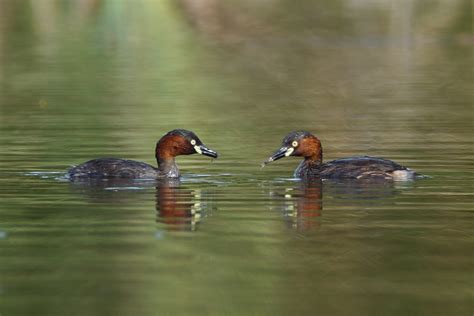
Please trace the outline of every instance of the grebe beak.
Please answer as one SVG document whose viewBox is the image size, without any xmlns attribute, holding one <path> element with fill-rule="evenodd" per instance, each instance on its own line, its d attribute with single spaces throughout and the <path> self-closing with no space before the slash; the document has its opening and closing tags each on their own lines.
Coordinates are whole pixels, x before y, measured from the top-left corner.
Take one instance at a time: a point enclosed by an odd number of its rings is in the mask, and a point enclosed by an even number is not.
<svg viewBox="0 0 474 316">
<path fill-rule="evenodd" d="M 262 163 L 262 167 L 272 162 L 291 155 L 293 153 L 294 149 L 293 147 L 289 147 L 283 146 L 285 147 L 282 147 L 278 150 L 270 157 L 265 161 Z"/>
<path fill-rule="evenodd" d="M 212 150 L 201 144 L 202 145 L 195 145 L 194 148 L 196 152 L 196 153 L 200 154 L 214 158 L 216 158 L 218 157 L 218 153 Z"/>
</svg>

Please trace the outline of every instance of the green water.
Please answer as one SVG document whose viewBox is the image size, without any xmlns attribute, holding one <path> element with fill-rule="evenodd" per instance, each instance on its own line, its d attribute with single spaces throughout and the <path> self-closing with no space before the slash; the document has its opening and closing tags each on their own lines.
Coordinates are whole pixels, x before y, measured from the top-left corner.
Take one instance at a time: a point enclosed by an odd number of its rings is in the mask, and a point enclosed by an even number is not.
<svg viewBox="0 0 474 316">
<path fill-rule="evenodd" d="M 472 4 L 468 1 L 220 1 L 39 1 L 0 0 L 0 316 L 21 315 L 473 315 L 473 291 L 473 65 Z M 371 185 L 360 183 L 328 183 L 305 185 L 291 177 L 298 160 L 290 157 L 261 169 L 260 162 L 277 149 L 285 133 L 306 128 L 322 140 L 326 160 L 364 154 L 389 158 L 431 177 L 415 182 Z M 120 157 L 154 163 L 154 145 L 159 136 L 176 127 L 195 131 L 207 146 L 220 152 L 217 160 L 195 155 L 177 158 L 183 177 L 180 182 L 72 184 L 61 178 L 68 167 L 96 157 Z"/>
</svg>

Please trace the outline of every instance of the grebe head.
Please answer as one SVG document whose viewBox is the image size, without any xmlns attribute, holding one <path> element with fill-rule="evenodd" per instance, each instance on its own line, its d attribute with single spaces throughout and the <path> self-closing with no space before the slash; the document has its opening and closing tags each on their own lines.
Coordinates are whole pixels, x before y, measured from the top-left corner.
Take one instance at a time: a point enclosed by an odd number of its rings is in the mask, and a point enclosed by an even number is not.
<svg viewBox="0 0 474 316">
<path fill-rule="evenodd" d="M 284 138 L 281 147 L 273 155 L 263 162 L 263 165 L 265 165 L 279 159 L 290 156 L 300 156 L 305 158 L 305 160 L 311 161 L 317 163 L 322 163 L 322 148 L 319 139 L 310 133 L 306 131 L 296 131 L 290 133 Z"/>
<path fill-rule="evenodd" d="M 196 134 L 190 131 L 181 129 L 176 129 L 169 132 L 158 141 L 156 147 L 156 157 L 158 161 L 172 159 L 179 155 L 188 155 L 196 153 L 215 158 L 219 155 L 214 151 L 205 146 L 197 136 Z"/>
</svg>

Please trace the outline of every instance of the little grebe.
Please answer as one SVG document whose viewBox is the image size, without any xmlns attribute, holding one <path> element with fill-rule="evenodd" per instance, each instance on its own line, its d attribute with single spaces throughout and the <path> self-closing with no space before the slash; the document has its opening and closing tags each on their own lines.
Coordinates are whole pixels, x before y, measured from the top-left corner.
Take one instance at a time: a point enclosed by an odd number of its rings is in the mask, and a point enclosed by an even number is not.
<svg viewBox="0 0 474 316">
<path fill-rule="evenodd" d="M 309 132 L 305 131 L 297 131 L 289 134 L 284 138 L 281 148 L 265 161 L 262 166 L 279 159 L 290 156 L 302 156 L 304 159 L 297 168 L 294 173 L 294 177 L 303 178 L 342 179 L 372 179 L 395 180 L 406 180 L 413 179 L 417 174 L 413 171 L 392 161 L 380 158 L 365 156 L 344 158 L 322 163 L 322 149 L 320 140 Z"/>
<path fill-rule="evenodd" d="M 103 158 L 91 160 L 70 169 L 67 173 L 67 177 L 71 179 L 80 178 L 127 178 L 131 179 L 146 178 L 150 179 L 161 178 L 177 178 L 181 175 L 175 161 L 175 157 L 181 155 L 188 155 L 197 153 L 215 158 L 218 156 L 217 152 L 207 148 L 193 132 L 181 129 L 177 129 L 169 132 L 160 139 L 157 143 L 155 151 L 158 168 L 152 166 L 143 162 L 114 158 Z"/>
</svg>

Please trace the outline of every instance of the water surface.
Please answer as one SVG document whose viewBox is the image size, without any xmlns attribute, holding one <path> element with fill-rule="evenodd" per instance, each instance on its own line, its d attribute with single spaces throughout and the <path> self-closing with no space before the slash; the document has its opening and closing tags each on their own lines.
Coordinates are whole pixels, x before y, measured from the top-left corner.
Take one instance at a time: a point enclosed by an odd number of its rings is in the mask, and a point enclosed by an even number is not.
<svg viewBox="0 0 474 316">
<path fill-rule="evenodd" d="M 79 2 L 2 0 L 0 6 L 0 315 L 131 315 L 471 315 L 473 311 L 473 229 L 472 92 L 472 12 L 469 1 L 300 1 L 236 1 L 85 1 Z M 260 169 L 260 162 L 277 149 L 286 132 L 306 128 L 322 140 L 325 160 L 364 154 L 389 158 L 431 177 L 420 181 L 377 184 L 346 182 L 301 183 L 291 177 L 298 160 L 289 158 Z M 120 157 L 154 163 L 155 140 L 174 127 L 194 130 L 207 146 L 220 152 L 218 161 L 196 155 L 177 158 L 183 177 L 180 181 L 156 183 L 152 181 L 81 183 L 70 183 L 61 178 L 68 167 L 96 157 Z"/>
</svg>

